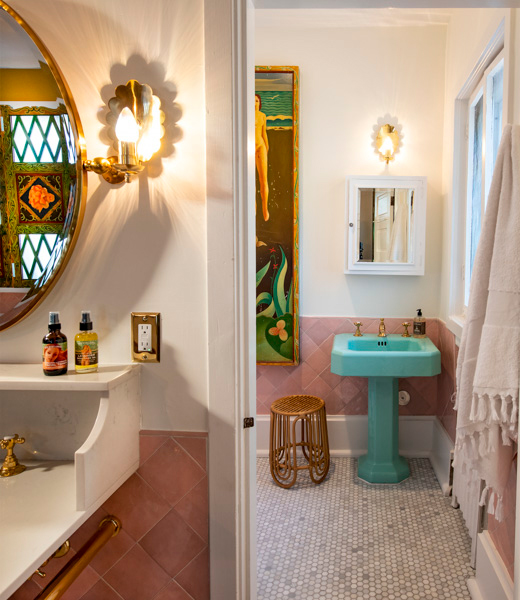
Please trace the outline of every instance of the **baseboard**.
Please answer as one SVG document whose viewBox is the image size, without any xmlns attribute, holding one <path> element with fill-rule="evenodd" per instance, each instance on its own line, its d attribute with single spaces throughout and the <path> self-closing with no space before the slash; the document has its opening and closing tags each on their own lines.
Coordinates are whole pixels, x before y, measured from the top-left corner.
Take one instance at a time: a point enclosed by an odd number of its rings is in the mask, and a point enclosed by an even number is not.
<svg viewBox="0 0 520 600">
<path fill-rule="evenodd" d="M 441 422 L 436 418 L 433 424 L 432 446 L 429 458 L 444 495 L 448 496 L 451 492 L 450 473 L 451 451 L 453 450 L 454 444 Z"/>
<path fill-rule="evenodd" d="M 446 485 L 449 477 L 450 452 L 451 448 L 442 437 L 443 428 L 436 416 L 404 416 L 399 418 L 399 447 L 401 455 L 411 458 L 431 458 L 433 448 L 435 448 L 435 459 L 438 471 L 443 478 L 442 486 L 445 478 Z M 368 415 L 329 415 L 327 419 L 329 442 L 331 456 L 346 457 L 357 457 L 367 452 L 368 422 Z M 257 456 L 262 457 L 268 456 L 269 441 L 269 427 L 270 419 L 269 415 L 258 415 L 256 419 L 257 431 Z M 450 439 L 444 431 L 445 436 Z"/>
<path fill-rule="evenodd" d="M 478 535 L 477 544 L 477 555 L 476 572 L 475 577 L 468 580 L 467 584 L 472 600 L 513 600 L 514 588 L 514 584 L 488 532 L 484 531 Z"/>
</svg>

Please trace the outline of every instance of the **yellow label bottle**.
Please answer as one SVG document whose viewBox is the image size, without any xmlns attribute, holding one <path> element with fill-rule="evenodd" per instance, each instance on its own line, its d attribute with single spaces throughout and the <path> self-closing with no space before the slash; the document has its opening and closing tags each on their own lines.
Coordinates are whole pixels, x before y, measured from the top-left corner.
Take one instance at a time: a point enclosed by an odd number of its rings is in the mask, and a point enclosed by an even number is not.
<svg viewBox="0 0 520 600">
<path fill-rule="evenodd" d="M 75 337 L 75 369 L 77 373 L 95 372 L 98 368 L 98 334 L 92 331 L 92 323 L 90 315 L 90 311 L 82 311 L 81 320 L 79 325 L 80 331 Z"/>
</svg>

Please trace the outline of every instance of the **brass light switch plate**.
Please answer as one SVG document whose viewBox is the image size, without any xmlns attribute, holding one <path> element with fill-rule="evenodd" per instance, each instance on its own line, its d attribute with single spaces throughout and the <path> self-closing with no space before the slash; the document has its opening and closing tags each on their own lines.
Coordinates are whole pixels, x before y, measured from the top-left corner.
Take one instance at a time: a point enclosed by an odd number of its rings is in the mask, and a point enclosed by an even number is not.
<svg viewBox="0 0 520 600">
<path fill-rule="evenodd" d="M 143 362 L 150 363 L 155 362 L 160 362 L 160 313 L 133 313 L 131 315 L 132 341 L 132 358 L 133 362 Z"/>
</svg>

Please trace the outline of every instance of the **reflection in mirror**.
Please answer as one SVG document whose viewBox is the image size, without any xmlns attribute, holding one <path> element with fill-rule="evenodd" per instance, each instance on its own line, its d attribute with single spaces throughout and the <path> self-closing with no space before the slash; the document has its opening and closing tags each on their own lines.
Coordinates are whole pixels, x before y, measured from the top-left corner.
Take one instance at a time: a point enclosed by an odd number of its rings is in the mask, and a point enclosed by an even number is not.
<svg viewBox="0 0 520 600">
<path fill-rule="evenodd" d="M 348 178 L 347 193 L 346 261 L 345 272 L 351 274 L 396 275 L 424 275 L 426 218 L 426 177 L 385 176 L 354 176 Z"/>
<path fill-rule="evenodd" d="M 83 149 L 79 145 L 80 124 L 71 97 L 58 69 L 42 43 L 22 19 L 0 0 L 0 153 L 2 164 L 0 173 L 0 329 L 4 329 L 25 316 L 35 307 L 55 282 L 65 265 L 73 248 L 83 213 L 81 198 L 84 184 L 81 167 Z"/>
<path fill-rule="evenodd" d="M 357 260 L 361 262 L 396 263 L 409 263 L 413 261 L 413 223 L 414 189 L 384 188 L 358 188 L 358 226 L 359 242 Z"/>
</svg>

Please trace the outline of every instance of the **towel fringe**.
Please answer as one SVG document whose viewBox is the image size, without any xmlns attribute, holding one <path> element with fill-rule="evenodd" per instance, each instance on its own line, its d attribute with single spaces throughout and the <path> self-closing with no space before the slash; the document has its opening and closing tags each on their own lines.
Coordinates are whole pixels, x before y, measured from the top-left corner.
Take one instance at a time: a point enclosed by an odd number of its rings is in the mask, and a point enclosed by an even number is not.
<svg viewBox="0 0 520 600">
<path fill-rule="evenodd" d="M 497 501 L 495 509 L 495 519 L 501 523 L 504 519 L 504 509 L 503 504 L 504 504 L 502 496 L 497 496 Z"/>
<path fill-rule="evenodd" d="M 480 506 L 484 506 L 486 505 L 489 492 L 490 488 L 489 486 L 486 486 L 482 491 L 479 503 Z"/>
<path fill-rule="evenodd" d="M 495 502 L 496 494 L 494 490 L 491 490 L 491 494 L 489 496 L 489 500 L 487 509 L 488 513 L 488 514 L 493 515 L 495 514 Z"/>
</svg>

